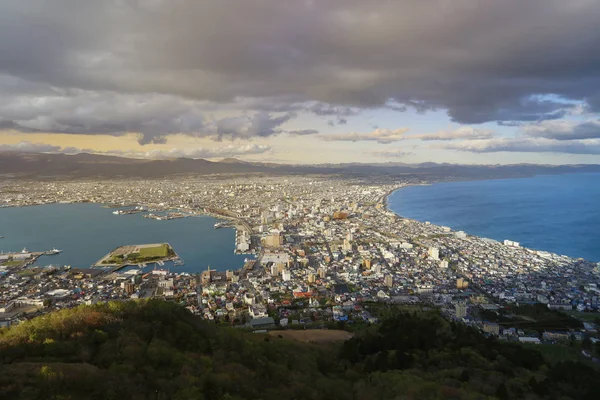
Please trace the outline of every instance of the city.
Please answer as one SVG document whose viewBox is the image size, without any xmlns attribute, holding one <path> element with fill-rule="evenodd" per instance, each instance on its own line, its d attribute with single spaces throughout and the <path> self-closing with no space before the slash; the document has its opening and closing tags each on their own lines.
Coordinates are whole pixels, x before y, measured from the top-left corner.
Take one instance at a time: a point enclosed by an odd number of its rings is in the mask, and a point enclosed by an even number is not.
<svg viewBox="0 0 600 400">
<path fill-rule="evenodd" d="M 504 339 L 531 342 L 594 338 L 597 333 L 594 322 L 586 321 L 583 329 L 548 330 L 541 336 L 530 330 L 490 321 L 489 316 L 507 306 L 542 305 L 552 310 L 576 313 L 599 310 L 600 304 L 600 267 L 595 263 L 523 247 L 508 239 L 503 242 L 472 236 L 464 232 L 400 217 L 386 208 L 386 197 L 395 190 L 409 185 L 426 184 L 423 180 L 337 178 L 313 176 L 285 176 L 271 177 L 251 176 L 226 176 L 167 180 L 57 181 L 6 181 L 0 190 L 0 207 L 18 207 L 57 203 L 96 203 L 143 212 L 176 211 L 179 218 L 205 214 L 219 217 L 236 229 L 235 252 L 249 255 L 244 265 L 232 265 L 227 271 L 216 271 L 203 264 L 197 274 L 178 273 L 176 267 L 169 270 L 157 266 L 151 271 L 63 266 L 39 267 L 34 260 L 43 253 L 28 252 L 0 254 L 0 325 L 7 326 L 49 311 L 112 300 L 162 298 L 180 303 L 204 319 L 260 332 L 274 327 L 319 328 L 378 321 L 365 306 L 375 302 L 439 307 L 443 315 Z M 10 236 L 10 227 L 4 225 L 2 235 Z"/>
</svg>

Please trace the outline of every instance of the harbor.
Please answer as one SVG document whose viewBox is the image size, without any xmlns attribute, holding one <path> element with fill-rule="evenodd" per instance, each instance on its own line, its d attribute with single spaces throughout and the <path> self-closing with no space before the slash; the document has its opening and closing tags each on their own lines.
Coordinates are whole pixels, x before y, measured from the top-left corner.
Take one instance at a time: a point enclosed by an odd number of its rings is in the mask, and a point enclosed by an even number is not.
<svg viewBox="0 0 600 400">
<path fill-rule="evenodd" d="M 147 243 L 169 243 L 175 250 L 180 260 L 165 262 L 165 267 L 178 272 L 195 273 L 205 269 L 207 264 L 221 272 L 243 264 L 244 256 L 233 253 L 236 234 L 234 229 L 214 229 L 214 224 L 222 221 L 206 215 L 196 215 L 192 218 L 179 218 L 167 222 L 144 218 L 142 213 L 126 216 L 112 214 L 116 209 L 93 203 L 80 204 L 55 204 L 21 208 L 13 207 L 0 210 L 0 218 L 4 224 L 1 234 L 5 236 L 0 242 L 0 253 L 19 253 L 23 247 L 41 252 L 33 264 L 37 266 L 56 265 L 70 265 L 74 268 L 88 269 L 110 251 L 124 244 Z M 53 247 L 63 251 L 57 254 L 45 254 Z M 157 210 L 157 206 L 149 206 L 148 210 Z"/>
<path fill-rule="evenodd" d="M 128 215 L 146 212 L 149 210 L 146 207 L 142 206 L 136 206 L 135 208 L 131 209 L 127 209 L 123 210 L 123 209 L 116 210 L 112 212 L 115 215 Z"/>
<path fill-rule="evenodd" d="M 31 252 L 28 248 L 24 247 L 20 252 L 14 252 L 0 253 L 0 265 L 3 265 L 7 267 L 27 267 L 31 265 L 37 261 L 40 257 L 45 255 L 50 256 L 59 254 L 63 251 L 55 248 L 45 251 Z"/>
</svg>

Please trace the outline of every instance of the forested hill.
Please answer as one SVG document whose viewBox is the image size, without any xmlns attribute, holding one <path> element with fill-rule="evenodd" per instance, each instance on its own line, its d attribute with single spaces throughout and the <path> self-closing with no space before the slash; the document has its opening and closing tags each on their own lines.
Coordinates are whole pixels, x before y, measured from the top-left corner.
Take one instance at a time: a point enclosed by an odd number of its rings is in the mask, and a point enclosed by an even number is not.
<svg viewBox="0 0 600 400">
<path fill-rule="evenodd" d="M 539 351 L 483 337 L 477 332 L 460 324 L 447 323 L 435 311 L 414 313 L 387 308 L 380 324 L 357 333 L 353 339 L 338 345 L 309 344 L 216 326 L 202 321 L 177 304 L 157 300 L 108 303 L 55 312 L 0 332 L 0 398 L 15 399 L 353 399 L 543 399 L 595 399 L 600 390 L 600 375 L 594 367 L 580 362 L 548 362 Z"/>
</svg>

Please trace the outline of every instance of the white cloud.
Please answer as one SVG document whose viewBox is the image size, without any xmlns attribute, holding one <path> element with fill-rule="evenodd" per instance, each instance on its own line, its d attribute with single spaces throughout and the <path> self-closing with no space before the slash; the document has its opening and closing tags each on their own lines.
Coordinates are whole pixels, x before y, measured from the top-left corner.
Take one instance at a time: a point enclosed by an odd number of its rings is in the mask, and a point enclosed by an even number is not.
<svg viewBox="0 0 600 400">
<path fill-rule="evenodd" d="M 154 150 L 143 152 L 130 150 L 122 151 L 118 150 L 105 152 L 105 154 L 136 158 L 161 159 L 186 158 L 198 159 L 199 158 L 236 157 L 240 156 L 266 153 L 271 151 L 271 147 L 266 145 L 250 144 L 237 146 L 231 145 L 214 148 L 194 148 L 190 149 L 174 148 L 167 150 Z"/>
<path fill-rule="evenodd" d="M 600 139 L 592 139 L 563 141 L 544 138 L 497 138 L 499 139 L 465 141 L 436 146 L 438 148 L 477 153 L 510 152 L 557 153 L 580 154 L 600 154 Z"/>
<path fill-rule="evenodd" d="M 375 141 L 379 143 L 391 143 L 405 139 L 404 133 L 405 133 L 410 129 L 406 128 L 400 128 L 395 130 L 383 129 L 377 129 L 371 132 L 365 133 L 358 133 L 356 132 L 324 135 L 319 136 L 320 139 L 327 141 L 349 141 L 353 142 L 362 141 Z"/>
<path fill-rule="evenodd" d="M 409 156 L 414 155 L 414 153 L 405 151 L 404 149 L 398 148 L 394 148 L 396 149 L 377 150 L 365 152 L 365 154 L 377 157 L 392 159 L 397 158 L 403 158 Z"/>
<path fill-rule="evenodd" d="M 488 139 L 494 137 L 494 132 L 490 130 L 478 129 L 468 126 L 462 126 L 456 129 L 447 131 L 441 131 L 430 134 L 423 134 L 407 136 L 405 138 L 406 140 L 413 139 L 417 139 L 425 141 L 434 141 L 432 140 L 447 141 L 461 139 Z"/>
<path fill-rule="evenodd" d="M 22 141 L 15 144 L 0 144 L 0 152 L 13 152 L 36 153 L 57 152 L 61 152 L 62 148 L 58 146 L 42 143 L 34 143 L 26 141 Z"/>
<path fill-rule="evenodd" d="M 532 137 L 562 140 L 575 140 L 600 138 L 600 120 L 590 120 L 582 122 L 577 121 L 557 120 L 549 120 L 536 123 L 522 125 L 521 129 L 526 136 Z"/>
<path fill-rule="evenodd" d="M 240 156 L 266 153 L 271 151 L 271 147 L 267 145 L 252 144 L 240 145 L 231 145 L 213 148 L 174 148 L 167 150 L 153 150 L 144 152 L 132 150 L 95 151 L 91 149 L 81 149 L 74 147 L 64 147 L 42 143 L 34 143 L 26 141 L 22 141 L 15 144 L 0 144 L 0 152 L 44 153 L 61 153 L 66 154 L 91 153 L 136 158 L 161 159 L 184 158 L 196 158 L 236 157 Z"/>
</svg>

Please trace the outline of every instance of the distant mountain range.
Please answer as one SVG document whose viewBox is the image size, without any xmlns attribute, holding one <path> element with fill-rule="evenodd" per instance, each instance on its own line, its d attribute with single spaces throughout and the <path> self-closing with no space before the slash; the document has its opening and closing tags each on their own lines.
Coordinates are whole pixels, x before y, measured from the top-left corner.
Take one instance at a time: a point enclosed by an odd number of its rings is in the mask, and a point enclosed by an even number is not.
<svg viewBox="0 0 600 400">
<path fill-rule="evenodd" d="M 295 165 L 243 161 L 233 158 L 228 158 L 218 161 L 182 158 L 163 160 L 137 159 L 84 153 L 74 155 L 7 152 L 0 154 L 0 179 L 40 179 L 44 180 L 63 179 L 104 179 L 137 178 L 149 179 L 179 176 L 223 174 L 251 174 L 282 175 L 286 174 L 352 176 L 356 177 L 375 176 L 383 176 L 433 180 L 461 180 L 503 178 L 531 176 L 541 174 L 559 174 L 579 172 L 600 172 L 600 165 L 547 165 L 525 164 L 503 165 L 472 165 L 437 163 L 408 164 L 391 162 L 370 164 L 362 163 Z"/>
</svg>

